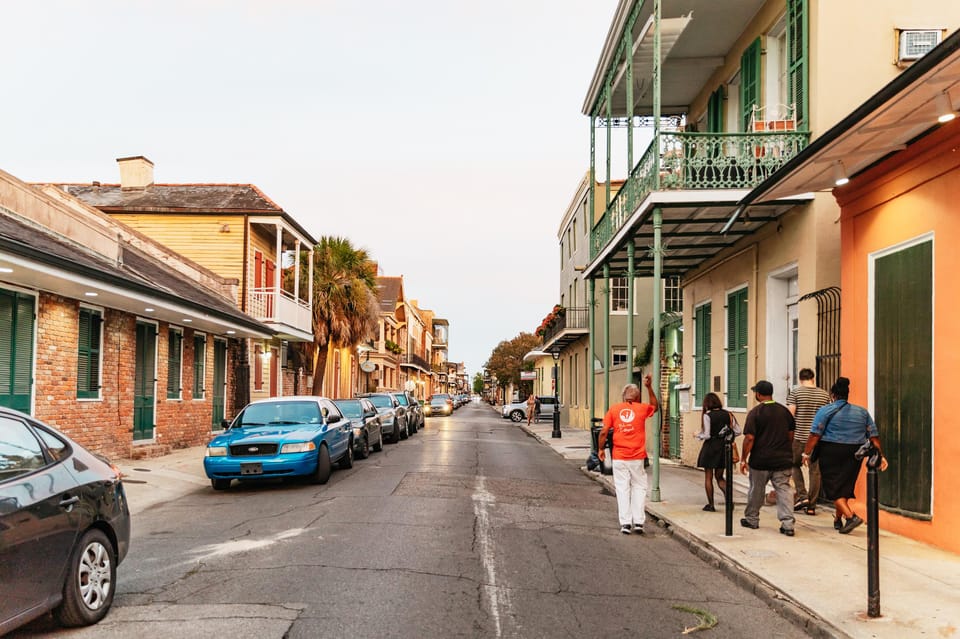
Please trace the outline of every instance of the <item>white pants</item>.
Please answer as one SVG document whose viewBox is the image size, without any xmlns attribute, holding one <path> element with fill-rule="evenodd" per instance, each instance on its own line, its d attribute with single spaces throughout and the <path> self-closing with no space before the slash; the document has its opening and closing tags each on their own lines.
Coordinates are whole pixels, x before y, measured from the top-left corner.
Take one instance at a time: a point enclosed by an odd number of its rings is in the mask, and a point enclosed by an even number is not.
<svg viewBox="0 0 960 639">
<path fill-rule="evenodd" d="M 619 522 L 621 526 L 631 524 L 643 526 L 645 519 L 645 502 L 647 490 L 647 477 L 644 466 L 644 460 L 620 460 L 614 459 L 612 464 L 613 476 L 617 497 Z"/>
</svg>

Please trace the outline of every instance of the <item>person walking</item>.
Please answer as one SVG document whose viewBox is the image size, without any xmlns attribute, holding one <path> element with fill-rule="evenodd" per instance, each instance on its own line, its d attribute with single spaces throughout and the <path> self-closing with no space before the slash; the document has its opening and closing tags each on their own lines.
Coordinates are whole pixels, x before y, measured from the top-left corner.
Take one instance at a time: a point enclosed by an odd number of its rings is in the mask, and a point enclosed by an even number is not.
<svg viewBox="0 0 960 639">
<path fill-rule="evenodd" d="M 527 425 L 530 426 L 532 421 L 536 418 L 537 406 L 538 401 L 536 397 L 533 393 L 530 393 L 526 401 L 527 409 L 526 411 L 527 415 Z"/>
<path fill-rule="evenodd" d="M 644 385 L 648 391 L 649 403 L 642 403 L 642 390 L 635 384 L 626 384 L 622 394 L 623 401 L 610 407 L 603 419 L 603 425 L 598 440 L 598 458 L 604 460 L 606 440 L 610 431 L 614 431 L 612 454 L 612 468 L 617 500 L 620 531 L 624 534 L 642 534 L 645 520 L 645 501 L 647 489 L 647 477 L 644 465 L 646 456 L 645 422 L 659 410 L 659 401 L 652 385 L 652 378 L 649 374 L 644 377 Z"/>
<path fill-rule="evenodd" d="M 721 431 L 726 427 L 732 429 L 736 435 L 740 435 L 740 429 L 734 416 L 729 412 L 723 409 L 722 402 L 717 394 L 710 392 L 704 396 L 702 411 L 702 431 L 695 436 L 703 441 L 696 465 L 704 470 L 704 484 L 707 500 L 707 504 L 703 507 L 704 511 L 715 512 L 713 483 L 715 478 L 721 492 L 725 494 L 726 484 L 724 477 L 725 467 L 725 443 Z"/>
<path fill-rule="evenodd" d="M 848 501 L 855 498 L 855 487 L 862 465 L 862 459 L 857 459 L 855 453 L 869 439 L 878 451 L 882 450 L 877 427 L 866 408 L 848 403 L 850 381 L 847 377 L 838 377 L 830 391 L 834 401 L 819 409 L 814 418 L 809 438 L 802 454 L 804 463 L 809 463 L 814 449 L 818 450 L 823 495 L 834 502 L 835 508 L 834 528 L 842 534 L 848 534 L 864 522 L 851 508 Z M 881 454 L 880 471 L 886 471 L 889 462 Z"/>
<path fill-rule="evenodd" d="M 802 453 L 805 449 L 814 417 L 818 409 L 831 402 L 830 393 L 816 386 L 814 370 L 808 368 L 802 368 L 798 375 L 800 383 L 789 391 L 786 400 L 786 406 L 795 417 L 795 427 L 793 444 L 792 477 L 796 493 L 794 511 L 804 510 L 807 515 L 816 515 L 816 506 L 820 490 L 821 478 L 818 460 L 808 463 L 809 486 L 804 482 Z"/>
<path fill-rule="evenodd" d="M 773 386 L 768 380 L 760 380 L 751 388 L 758 403 L 748 414 L 745 422 L 743 448 L 741 456 L 740 471 L 746 475 L 749 466 L 749 487 L 744 516 L 740 521 L 742 527 L 759 529 L 759 514 L 765 498 L 765 487 L 768 481 L 772 483 L 776 492 L 777 516 L 780 522 L 780 532 L 787 536 L 794 536 L 795 517 L 793 513 L 794 491 L 790 483 L 792 471 L 792 446 L 795 423 L 794 417 L 786 407 L 773 400 Z"/>
</svg>

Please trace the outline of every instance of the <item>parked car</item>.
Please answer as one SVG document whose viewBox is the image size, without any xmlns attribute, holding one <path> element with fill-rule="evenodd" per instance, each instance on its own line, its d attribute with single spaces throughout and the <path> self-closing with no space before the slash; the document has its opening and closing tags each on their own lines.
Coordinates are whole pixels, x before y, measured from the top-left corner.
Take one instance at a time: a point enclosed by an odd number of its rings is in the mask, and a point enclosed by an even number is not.
<svg viewBox="0 0 960 639">
<path fill-rule="evenodd" d="M 0 407 L 0 636 L 51 610 L 63 626 L 93 625 L 106 616 L 113 602 L 117 580 L 117 568 L 127 554 L 130 537 L 130 513 L 119 471 L 103 458 L 88 451 L 55 429 L 17 411 Z"/>
<path fill-rule="evenodd" d="M 255 480 L 300 476 L 309 476 L 317 483 L 327 483 L 335 462 L 342 468 L 351 468 L 353 463 L 353 426 L 330 399 L 313 396 L 290 396 L 259 400 L 249 403 L 230 423 L 224 422 L 225 432 L 215 437 L 207 446 L 204 461 L 204 469 L 215 491 L 229 489 L 232 479 Z"/>
<path fill-rule="evenodd" d="M 423 417 L 422 410 L 418 401 L 407 391 L 392 394 L 397 400 L 404 415 L 407 424 L 408 434 L 415 434 L 423 425 Z"/>
<path fill-rule="evenodd" d="M 518 423 L 526 420 L 527 416 L 526 412 L 527 408 L 526 399 L 509 403 L 504 405 L 501 412 L 504 419 L 510 419 L 514 422 Z M 553 419 L 553 415 L 557 407 L 556 401 L 554 396 L 549 396 L 541 395 L 537 397 L 540 403 L 540 409 L 539 414 L 535 417 L 536 421 L 544 420 L 548 421 Z"/>
<path fill-rule="evenodd" d="M 403 439 L 407 439 L 408 433 L 405 414 L 398 410 L 399 403 L 392 393 L 368 393 L 357 396 L 369 399 L 377 409 L 381 417 L 382 428 L 389 435 L 391 443 L 396 443 Z"/>
<path fill-rule="evenodd" d="M 424 414 L 427 416 L 433 416 L 442 415 L 446 416 L 451 415 L 454 409 L 452 398 L 447 394 L 433 394 L 424 405 Z"/>
<path fill-rule="evenodd" d="M 352 399 L 337 399 L 332 401 L 339 408 L 344 417 L 350 420 L 353 430 L 354 456 L 363 460 L 369 456 L 371 449 L 377 452 L 381 451 L 383 447 L 383 440 L 380 416 L 375 406 L 367 398 L 356 398 Z"/>
</svg>

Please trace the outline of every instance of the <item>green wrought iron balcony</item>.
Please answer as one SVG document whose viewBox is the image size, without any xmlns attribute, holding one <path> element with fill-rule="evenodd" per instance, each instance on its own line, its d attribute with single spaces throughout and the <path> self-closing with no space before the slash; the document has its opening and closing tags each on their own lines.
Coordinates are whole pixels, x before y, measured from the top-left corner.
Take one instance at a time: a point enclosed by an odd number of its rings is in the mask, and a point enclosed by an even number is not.
<svg viewBox="0 0 960 639">
<path fill-rule="evenodd" d="M 763 181 L 803 149 L 809 142 L 809 131 L 776 131 L 745 133 L 694 133 L 678 132 L 660 133 L 659 138 L 652 141 L 624 184 L 610 203 L 600 220 L 591 230 L 591 258 L 595 257 L 634 213 L 648 196 L 655 191 L 714 191 L 722 189 L 751 189 Z"/>
</svg>

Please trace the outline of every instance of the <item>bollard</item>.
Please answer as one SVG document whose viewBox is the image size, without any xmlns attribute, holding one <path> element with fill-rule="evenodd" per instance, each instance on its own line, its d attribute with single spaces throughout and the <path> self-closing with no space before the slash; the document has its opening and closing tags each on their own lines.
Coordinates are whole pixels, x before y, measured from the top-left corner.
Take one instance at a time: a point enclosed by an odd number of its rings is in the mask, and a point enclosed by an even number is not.
<svg viewBox="0 0 960 639">
<path fill-rule="evenodd" d="M 867 565 L 868 569 L 868 588 L 867 615 L 871 618 L 880 617 L 879 558 L 879 485 L 878 470 L 881 460 L 880 452 L 869 440 L 855 453 L 858 459 L 867 458 L 867 527 L 868 549 Z"/>
<path fill-rule="evenodd" d="M 733 498 L 733 457 L 732 452 L 734 439 L 736 435 L 733 430 L 728 427 L 724 427 L 719 434 L 724 438 L 725 489 L 724 491 L 725 503 L 725 536 L 733 536 L 733 513 L 734 509 Z"/>
</svg>

